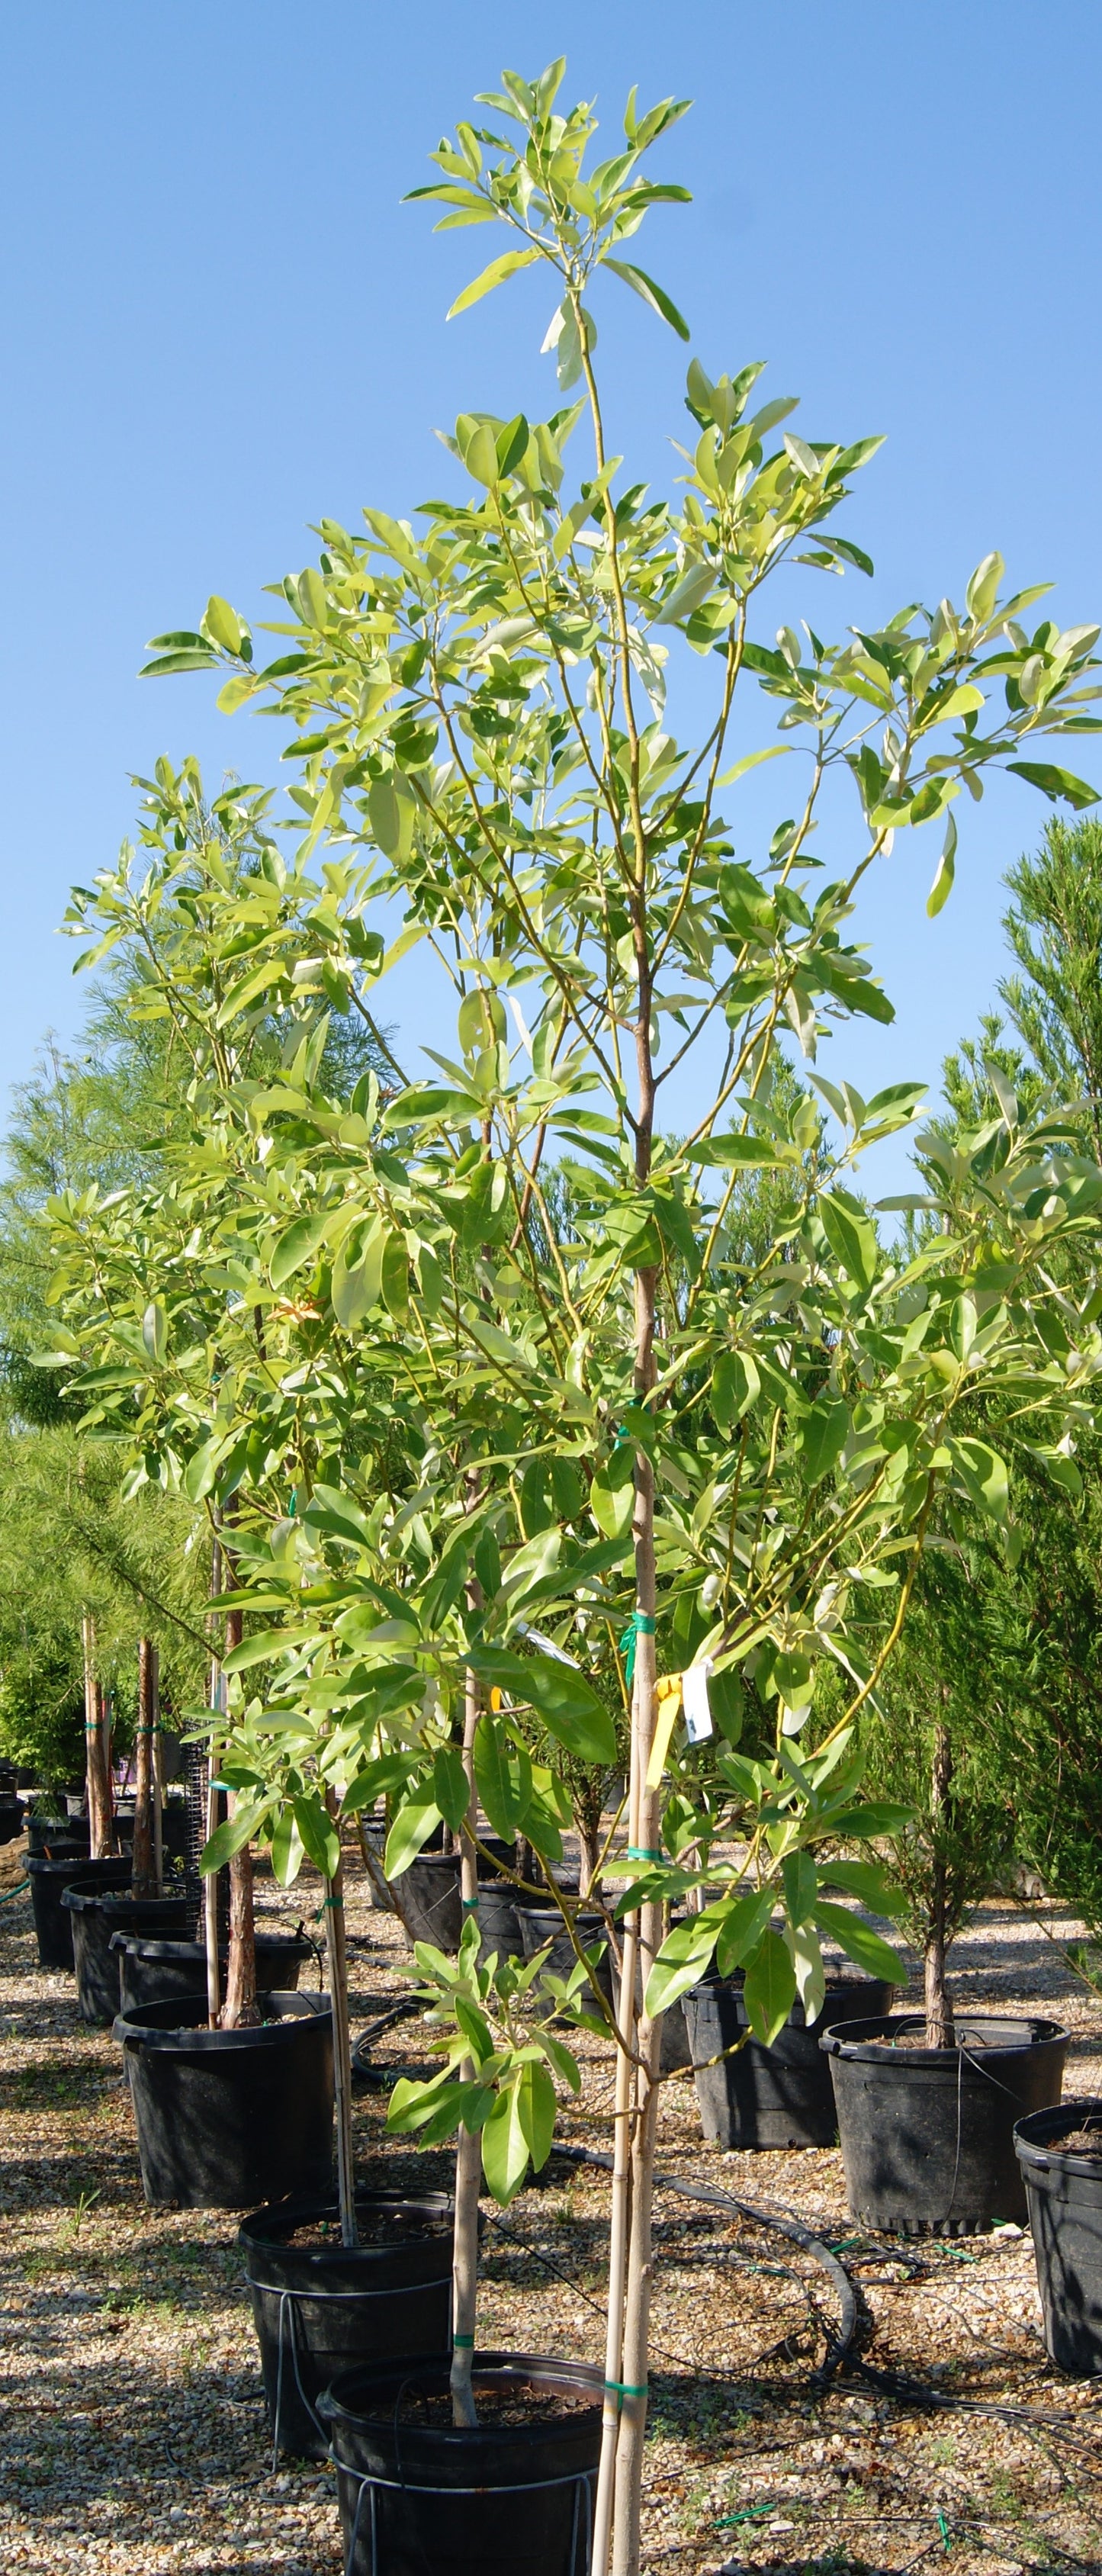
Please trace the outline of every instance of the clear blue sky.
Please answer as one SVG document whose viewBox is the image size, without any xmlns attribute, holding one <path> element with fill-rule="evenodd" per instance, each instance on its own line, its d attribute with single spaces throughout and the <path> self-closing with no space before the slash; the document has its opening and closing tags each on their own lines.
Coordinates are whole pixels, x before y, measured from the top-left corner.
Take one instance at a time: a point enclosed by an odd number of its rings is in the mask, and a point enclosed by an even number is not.
<svg viewBox="0 0 1102 2576">
<path fill-rule="evenodd" d="M 528 72 L 565 50 L 570 95 L 594 96 L 614 129 L 629 85 L 698 102 L 665 149 L 667 168 L 694 188 L 693 208 L 652 219 L 644 258 L 677 296 L 711 371 L 768 357 L 771 391 L 801 393 L 805 436 L 887 435 L 847 524 L 876 557 L 876 586 L 823 582 L 815 597 L 822 632 L 963 585 L 976 560 L 997 545 L 1016 584 L 1049 576 L 1062 623 L 1102 618 L 1098 485 L 1102 196 L 1097 184 L 1102 22 L 1096 0 L 1039 10 L 1021 0 L 838 0 L 752 7 L 743 0 L 507 7 L 494 0 L 316 1 L 166 0 L 8 0 L 3 15 L 3 574 L 4 624 L 0 1094 L 26 1071 L 48 1026 L 69 1039 L 80 1019 L 68 945 L 53 936 L 70 883 L 112 860 L 134 809 L 129 773 L 193 748 L 212 774 L 272 775 L 275 729 L 217 717 L 206 682 L 140 683 L 135 674 L 149 635 L 196 619 L 214 588 L 256 617 L 264 584 L 310 559 L 309 523 L 328 513 L 351 522 L 363 501 L 406 512 L 447 478 L 432 430 L 463 408 L 550 409 L 555 389 L 537 354 L 547 297 L 527 280 L 445 328 L 450 297 L 485 256 L 485 234 L 432 236 L 428 214 L 398 201 L 426 176 L 425 153 L 506 63 Z M 956 896 L 935 924 L 924 913 L 936 848 L 906 834 L 860 921 L 898 1010 L 895 1029 L 836 1043 L 822 1069 L 863 1080 L 937 1077 L 943 1052 L 974 1024 L 1001 970 L 999 875 L 1051 810 L 1013 781 L 964 814 Z M 614 435 L 656 477 L 669 472 L 668 435 L 681 435 L 684 352 L 632 298 L 610 289 L 599 314 Z M 410 1047 L 424 1031 L 424 999 L 410 981 L 401 1001 Z M 1102 758 L 1087 739 L 1062 755 L 1099 784 Z"/>
</svg>

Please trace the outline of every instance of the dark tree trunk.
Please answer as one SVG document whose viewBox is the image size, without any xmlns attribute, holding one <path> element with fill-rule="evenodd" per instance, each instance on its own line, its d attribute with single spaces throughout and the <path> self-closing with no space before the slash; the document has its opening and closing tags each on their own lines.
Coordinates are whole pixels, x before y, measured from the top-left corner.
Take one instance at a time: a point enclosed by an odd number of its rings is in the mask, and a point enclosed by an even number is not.
<svg viewBox="0 0 1102 2576">
<path fill-rule="evenodd" d="M 108 1857 L 114 1848 L 113 1818 L 109 1772 L 105 1754 L 102 1697 L 95 1673 L 95 1623 L 90 1614 L 85 1614 L 82 1623 L 85 1689 L 86 1787 L 91 1857 L 96 1858 Z"/>
<path fill-rule="evenodd" d="M 153 1826 L 155 1695 L 155 1650 L 149 1637 L 141 1637 L 138 1650 L 138 1717 L 136 1734 L 134 1839 L 133 1844 L 133 1886 L 136 1896 L 151 1896 L 157 1892 Z"/>
<path fill-rule="evenodd" d="M 229 1865 L 230 1910 L 229 1915 L 229 1951 L 225 1999 L 221 2013 L 221 2027 L 257 2026 L 260 2020 L 256 1991 L 256 1965 L 252 1855 L 248 1844 L 232 1856 Z M 242 1615 L 239 1610 L 226 1613 L 225 1644 L 227 1654 L 242 1641 Z M 231 1797 L 228 1803 L 231 1816 L 236 1801 Z"/>
<path fill-rule="evenodd" d="M 955 2044 L 952 2005 L 946 1981 L 946 1957 L 948 1945 L 948 1869 L 943 1853 L 938 1847 L 939 1837 L 947 1821 L 953 1768 L 951 1743 L 947 1727 L 937 1726 L 931 1774 L 931 1814 L 934 1842 L 931 1895 L 924 1964 L 926 2029 L 926 2045 L 931 2048 L 948 2048 Z"/>
</svg>

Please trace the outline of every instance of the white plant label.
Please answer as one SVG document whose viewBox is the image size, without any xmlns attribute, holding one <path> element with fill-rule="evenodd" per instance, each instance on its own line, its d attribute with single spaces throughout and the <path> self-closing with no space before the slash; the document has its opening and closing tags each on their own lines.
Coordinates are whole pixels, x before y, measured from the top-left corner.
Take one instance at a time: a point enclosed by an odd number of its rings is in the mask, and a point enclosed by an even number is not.
<svg viewBox="0 0 1102 2576">
<path fill-rule="evenodd" d="M 697 1744 L 711 1737 L 714 1731 L 708 1691 L 708 1678 L 712 1668 L 710 1660 L 706 1659 L 689 1666 L 683 1676 L 683 1711 L 687 1737 L 690 1744 Z"/>
</svg>

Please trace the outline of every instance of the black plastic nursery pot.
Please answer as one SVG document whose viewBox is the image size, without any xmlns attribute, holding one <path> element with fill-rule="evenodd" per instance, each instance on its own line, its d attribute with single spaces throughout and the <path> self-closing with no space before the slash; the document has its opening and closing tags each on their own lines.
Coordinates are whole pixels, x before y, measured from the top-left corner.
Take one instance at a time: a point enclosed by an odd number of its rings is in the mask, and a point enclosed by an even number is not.
<svg viewBox="0 0 1102 2576">
<path fill-rule="evenodd" d="M 446 1952 L 457 1952 L 462 1928 L 461 1865 L 459 1853 L 424 1852 L 391 1884 L 397 1910 L 410 1942 L 425 1941 Z M 486 1847 L 511 1867 L 513 1860 L 513 1846 L 489 1837 Z"/>
<path fill-rule="evenodd" d="M 194 1995 L 206 1984 L 206 1947 L 196 1941 L 141 1937 L 124 1928 L 112 1933 L 110 1946 L 117 1958 L 119 1993 L 114 2010 L 128 2014 L 151 2002 Z M 255 1943 L 258 1986 L 271 1991 L 290 1992 L 297 1989 L 302 1968 L 313 1955 L 310 1943 L 290 1936 L 257 1934 Z M 228 1950 L 223 1943 L 220 1955 L 224 1985 Z"/>
<path fill-rule="evenodd" d="M 1015 2128 L 1014 2143 L 1025 2186 L 1049 2358 L 1064 2372 L 1083 2377 L 1102 2373 L 1102 2098 L 1064 2100 L 1059 2106 L 1030 2114 Z M 1060 2142 L 1082 2129 L 1097 2132 L 1097 2154 L 1066 2150 Z"/>
<path fill-rule="evenodd" d="M 704 2138 L 728 2150 L 834 2146 L 839 2130 L 829 2066 L 820 2049 L 820 2037 L 827 2027 L 888 2011 L 895 1988 L 862 1976 L 828 1978 L 823 2012 L 809 2025 L 798 2000 L 773 2044 L 742 2038 L 748 2027 L 741 1972 L 728 1979 L 708 1978 L 689 1991 L 682 2002 Z M 737 2053 L 716 2064 L 707 2063 L 740 2041 Z"/>
<path fill-rule="evenodd" d="M 474 2354 L 473 2393 L 483 2418 L 477 2428 L 455 2428 L 449 2420 L 447 2363 L 435 2358 L 380 2363 L 339 2376 L 318 2403 L 336 2466 L 346 2576 L 473 2576 L 588 2576 L 596 2476 L 601 2440 L 602 2370 L 558 2359 L 486 2352 Z M 538 2420 L 509 2422 L 509 2406 L 528 2397 L 544 2402 Z"/>
<path fill-rule="evenodd" d="M 120 2006 L 119 1961 L 111 1946 L 116 1931 L 167 1935 L 175 1931 L 186 1933 L 194 1922 L 194 1906 L 186 1895 L 143 1898 L 96 1884 L 82 1873 L 62 1892 L 62 1907 L 72 1916 L 74 1961 L 80 2017 L 92 2027 L 113 2023 Z"/>
<path fill-rule="evenodd" d="M 76 1881 L 104 1890 L 122 1891 L 129 1887 L 132 1875 L 131 1858 L 90 1859 L 85 1848 L 66 1855 L 32 1856 L 27 1862 L 40 1965 L 44 1968 L 74 1971 L 73 1914 L 62 1905 L 65 1890 Z"/>
<path fill-rule="evenodd" d="M 331 2188 L 334 2081 L 330 1996 L 261 1992 L 257 1998 L 263 2021 L 255 2027 L 210 2031 L 205 1994 L 150 2004 L 116 2018 L 113 2032 L 124 2048 L 135 2117 L 144 2193 L 149 2205 L 247 2209 L 288 2195 L 327 2194 Z"/>
<path fill-rule="evenodd" d="M 319 2398 L 337 2376 L 365 2363 L 450 2352 L 452 2202 L 442 2193 L 414 2199 L 364 2192 L 355 2202 L 361 2243 L 348 2249 L 341 2244 L 338 2200 L 333 2195 L 284 2201 L 254 2212 L 243 2221 L 239 2235 L 260 2354 L 269 2425 L 276 2447 L 301 2457 L 326 2458 L 329 2434 L 317 2411 Z M 327 2230 L 328 2242 L 310 2241 Z"/>
<path fill-rule="evenodd" d="M 499 1957 L 509 1956 L 522 1959 L 525 1955 L 522 1918 L 539 1900 L 528 1896 L 505 1879 L 494 1877 L 479 1880 L 479 1923 L 483 1955 L 496 1952 Z"/>
<path fill-rule="evenodd" d="M 0 1846 L 21 1836 L 24 1826 L 24 1803 L 14 1791 L 0 1793 Z"/>
<path fill-rule="evenodd" d="M 69 1858 L 73 1853 L 90 1852 L 90 1831 L 86 1822 L 63 1815 L 32 1812 L 28 1820 L 28 1843 L 30 1858 L 46 1857 Z"/>
<path fill-rule="evenodd" d="M 1069 2034 L 1053 2021 L 977 2015 L 957 2016 L 957 2047 L 942 2049 L 895 2045 L 899 2037 L 925 2031 L 922 2015 L 898 2014 L 828 2028 L 819 2044 L 830 2059 L 850 2210 L 868 2228 L 906 2234 L 980 2232 L 1001 2221 L 1025 2221 L 1026 2200 L 1014 2144 L 1015 2121 L 1059 2103 Z"/>
</svg>

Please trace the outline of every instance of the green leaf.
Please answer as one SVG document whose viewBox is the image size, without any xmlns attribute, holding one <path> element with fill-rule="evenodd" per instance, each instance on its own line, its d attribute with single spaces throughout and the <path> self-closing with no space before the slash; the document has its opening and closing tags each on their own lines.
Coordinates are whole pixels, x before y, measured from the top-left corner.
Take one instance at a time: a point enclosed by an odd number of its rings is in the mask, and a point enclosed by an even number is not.
<svg viewBox="0 0 1102 2576">
<path fill-rule="evenodd" d="M 413 1862 L 441 1820 L 441 1812 L 433 1797 L 424 1792 L 401 1807 L 391 1825 L 384 1854 L 384 1874 L 390 1881 L 399 1878 Z"/>
<path fill-rule="evenodd" d="M 721 1354 L 713 1369 L 712 1386 L 713 1408 L 719 1428 L 729 1434 L 757 1400 L 761 1386 L 760 1374 L 753 1358 L 747 1352 L 729 1351 Z"/>
<path fill-rule="evenodd" d="M 321 1798 L 303 1794 L 292 1801 L 295 1821 L 308 1857 L 327 1879 L 333 1879 L 340 1862 L 340 1844 L 338 1832 Z"/>
<path fill-rule="evenodd" d="M 461 293 L 452 304 L 447 315 L 448 320 L 470 308 L 483 297 L 520 270 L 530 265 L 542 255 L 535 248 L 522 251 L 510 251 L 491 262 Z"/>
<path fill-rule="evenodd" d="M 164 1361 L 168 1345 L 168 1322 L 164 1307 L 159 1301 L 154 1300 L 146 1307 L 142 1325 L 142 1338 L 151 1359 L 159 1365 Z"/>
<path fill-rule="evenodd" d="M 745 1967 L 744 2001 L 748 2019 L 755 2036 L 767 2045 L 772 2043 L 787 2019 L 796 1995 L 796 1975 L 793 1961 L 783 1937 L 768 1929 Z"/>
<path fill-rule="evenodd" d="M 716 1947 L 716 1968 L 721 1976 L 728 1977 L 742 1963 L 768 1927 L 774 1904 L 774 1892 L 770 1887 L 741 1895 L 725 1907 Z"/>
<path fill-rule="evenodd" d="M 482 1716 L 475 1735 L 474 1762 L 476 1785 L 482 1805 L 494 1831 L 507 1841 L 512 1840 L 520 1828 L 531 1797 L 531 1762 L 523 1748 L 512 1743 L 506 1731 L 494 1716 Z"/>
<path fill-rule="evenodd" d="M 818 1874 L 814 1860 L 807 1851 L 798 1851 L 785 1856 L 780 1865 L 786 1912 L 791 1924 L 797 1928 L 806 1922 L 814 1912 L 818 1888 Z"/>
<path fill-rule="evenodd" d="M 630 1449 L 624 1447 L 592 1479 L 589 1496 L 590 1508 L 599 1530 L 610 1539 L 623 1537 L 631 1526 L 634 1508 L 634 1469 Z M 627 1473 L 623 1472 L 620 1461 L 627 1460 Z"/>
<path fill-rule="evenodd" d="M 529 2165 L 529 2148 L 522 2117 L 518 2082 L 498 2092 L 481 2132 L 482 2163 L 487 2185 L 499 2206 L 507 2207 L 524 2180 Z"/>
<path fill-rule="evenodd" d="M 433 1768 L 433 1793 L 436 1804 L 447 1825 L 457 1832 L 466 1817 L 469 1801 L 469 1785 L 461 1751 L 457 1745 L 445 1745 L 436 1750 Z"/>
<path fill-rule="evenodd" d="M 330 1221 L 329 1213 L 300 1216 L 277 1241 L 269 1261 L 269 1275 L 273 1288 L 278 1289 L 300 1268 L 315 1255 L 326 1235 Z"/>
<path fill-rule="evenodd" d="M 681 576 L 663 604 L 655 614 L 652 622 L 658 625 L 677 622 L 692 615 L 702 604 L 714 587 L 717 577 L 717 567 L 711 563 L 699 562 L 690 566 Z"/>
<path fill-rule="evenodd" d="M 1008 1472 L 1004 1459 L 987 1444 L 973 1437 L 951 1437 L 947 1444 L 953 1464 L 973 1502 L 990 1519 L 999 1524 L 1005 1523 L 1009 1508 Z"/>
<path fill-rule="evenodd" d="M 388 1238 L 383 1225 L 376 1223 L 365 1238 L 354 1231 L 341 1246 L 334 1261 L 330 1291 L 333 1309 L 343 1330 L 353 1333 L 380 1300 L 384 1254 Z M 349 1250 L 358 1248 L 358 1258 L 349 1262 Z"/>
<path fill-rule="evenodd" d="M 279 1884 L 286 1888 L 295 1882 L 305 1856 L 305 1849 L 293 1812 L 288 1808 L 277 1821 L 269 1847 L 274 1876 Z"/>
<path fill-rule="evenodd" d="M 888 1916 L 898 1915 L 905 1911 L 907 1900 L 903 1891 L 890 1885 L 877 1863 L 833 1860 L 819 1862 L 819 1875 L 821 1883 L 853 1895 L 870 1910 Z"/>
<path fill-rule="evenodd" d="M 230 604 L 218 595 L 212 595 L 208 601 L 204 623 L 214 642 L 233 655 L 239 655 L 247 631 Z"/>
<path fill-rule="evenodd" d="M 244 1804 L 236 1802 L 234 1813 L 223 1822 L 207 1840 L 200 1855 L 199 1865 L 202 1875 L 211 1874 L 227 1862 L 251 1840 L 268 1809 L 267 1796 Z"/>
<path fill-rule="evenodd" d="M 801 1427 L 801 1448 L 807 1475 L 813 1484 L 835 1469 L 851 1429 L 849 1407 L 841 1400 L 831 1403 L 824 1394 L 814 1399 Z"/>
<path fill-rule="evenodd" d="M 936 917 L 948 899 L 954 882 L 955 870 L 955 857 L 958 835 L 955 821 L 951 813 L 947 819 L 946 836 L 937 871 L 927 901 L 926 909 L 929 917 Z"/>
<path fill-rule="evenodd" d="M 469 1648 L 463 1660 L 485 1681 L 502 1689 L 513 1701 L 531 1704 L 550 1734 L 580 1760 L 611 1765 L 616 1760 L 616 1734 L 612 1717 L 582 1674 L 572 1666 L 542 1653 L 524 1658 L 496 1646 Z"/>
<path fill-rule="evenodd" d="M 852 1202 L 828 1191 L 819 1191 L 816 1206 L 830 1248 L 847 1273 L 867 1292 L 875 1279 L 878 1263 L 878 1252 L 875 1231 L 870 1221 Z"/>
<path fill-rule="evenodd" d="M 551 2148 L 557 2107 L 553 2082 L 546 2066 L 538 2061 L 529 2061 L 522 2065 L 517 2088 L 517 2113 L 534 2170 L 542 2170 Z"/>
<path fill-rule="evenodd" d="M 625 282 L 686 342 L 690 336 L 689 326 L 666 292 L 645 272 L 633 263 L 623 262 L 606 255 L 602 264 Z"/>
<path fill-rule="evenodd" d="M 909 1973 L 903 1959 L 884 1939 L 845 1907 L 820 1900 L 815 1909 L 815 1919 L 821 1930 L 834 1939 L 840 1947 L 873 1977 L 905 1988 Z"/>
<path fill-rule="evenodd" d="M 412 845 L 415 814 L 415 800 L 400 773 L 389 770 L 372 783 L 368 796 L 368 817 L 372 837 L 387 858 L 398 863 L 408 858 Z"/>
<path fill-rule="evenodd" d="M 761 763 L 778 756 L 786 756 L 795 746 L 775 744 L 745 755 L 730 768 L 721 774 L 716 784 L 721 788 L 733 783 Z"/>
<path fill-rule="evenodd" d="M 1016 761 L 1007 763 L 1008 772 L 1021 777 L 1045 794 L 1052 801 L 1064 800 L 1078 810 L 1091 806 L 1099 800 L 1099 792 L 1073 774 L 1053 764 Z"/>
<path fill-rule="evenodd" d="M 674 1927 L 663 1942 L 648 1976 L 645 1992 L 645 2011 L 654 2019 L 699 1982 L 709 1964 L 716 1944 L 717 1930 L 713 1910 L 706 1915 L 692 1916 Z"/>
<path fill-rule="evenodd" d="M 301 1645 L 303 1641 L 302 1630 L 297 1628 L 282 1628 L 263 1631 L 243 1641 L 225 1656 L 222 1667 L 223 1671 L 230 1674 L 241 1672 L 259 1663 L 273 1659 L 290 1648 Z"/>
</svg>

